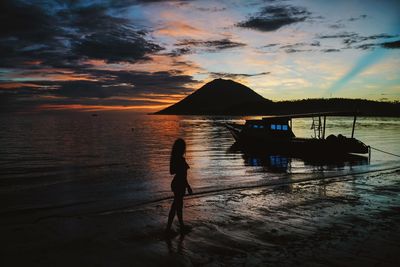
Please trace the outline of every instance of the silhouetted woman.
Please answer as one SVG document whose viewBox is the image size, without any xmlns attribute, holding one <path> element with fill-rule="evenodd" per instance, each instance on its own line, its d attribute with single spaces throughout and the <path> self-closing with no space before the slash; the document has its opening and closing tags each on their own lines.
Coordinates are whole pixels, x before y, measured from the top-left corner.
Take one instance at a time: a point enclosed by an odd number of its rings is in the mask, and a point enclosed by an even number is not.
<svg viewBox="0 0 400 267">
<path fill-rule="evenodd" d="M 179 138 L 174 142 L 171 153 L 170 164 L 170 174 L 175 174 L 175 175 L 171 183 L 171 188 L 174 194 L 174 199 L 170 209 L 166 231 L 170 233 L 173 220 L 176 213 L 178 218 L 181 230 L 184 230 L 183 215 L 183 198 L 187 188 L 189 194 L 192 194 L 192 190 L 187 180 L 187 171 L 189 168 L 189 166 L 186 162 L 184 156 L 186 149 L 186 145 L 183 139 Z"/>
</svg>

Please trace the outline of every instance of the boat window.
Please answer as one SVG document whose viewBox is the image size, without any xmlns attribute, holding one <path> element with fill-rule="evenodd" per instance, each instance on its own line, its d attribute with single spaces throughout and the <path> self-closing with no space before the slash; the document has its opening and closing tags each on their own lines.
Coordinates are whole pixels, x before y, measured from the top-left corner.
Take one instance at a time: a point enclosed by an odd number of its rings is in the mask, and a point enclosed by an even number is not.
<svg viewBox="0 0 400 267">
<path fill-rule="evenodd" d="M 258 128 L 258 125 L 254 125 L 253 128 Z"/>
<path fill-rule="evenodd" d="M 282 130 L 287 131 L 288 130 L 288 126 L 286 125 L 282 125 Z"/>
<path fill-rule="evenodd" d="M 263 125 L 259 125 L 259 129 L 260 127 L 261 129 L 265 127 Z"/>
<path fill-rule="evenodd" d="M 276 129 L 279 130 L 283 129 L 282 128 L 282 125 L 276 125 Z"/>
<path fill-rule="evenodd" d="M 276 129 L 276 125 L 275 124 L 271 124 L 271 130 L 275 130 Z"/>
</svg>

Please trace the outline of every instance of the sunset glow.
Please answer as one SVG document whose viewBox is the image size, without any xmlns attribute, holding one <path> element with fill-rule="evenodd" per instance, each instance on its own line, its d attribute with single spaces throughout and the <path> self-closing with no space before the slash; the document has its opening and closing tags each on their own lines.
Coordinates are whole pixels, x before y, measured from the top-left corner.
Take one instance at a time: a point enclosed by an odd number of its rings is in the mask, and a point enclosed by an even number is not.
<svg viewBox="0 0 400 267">
<path fill-rule="evenodd" d="M 5 1 L 1 4 L 2 24 L 8 26 L 2 28 L 0 39 L 2 58 L 0 66 L 0 93 L 4 100 L 3 110 L 48 110 L 52 109 L 97 110 L 145 109 L 154 110 L 180 100 L 207 82 L 217 78 L 233 79 L 248 86 L 267 99 L 278 100 L 331 97 L 362 98 L 376 100 L 400 101 L 399 11 L 400 5 L 398 1 L 335 1 L 335 4 L 324 1 L 195 1 L 91 1 L 82 0 L 64 3 L 49 0 L 39 2 Z M 21 13 L 29 15 L 22 18 Z"/>
<path fill-rule="evenodd" d="M 38 111 L 51 110 L 73 110 L 89 112 L 104 111 L 115 111 L 138 110 L 147 110 L 160 109 L 165 107 L 165 105 L 148 105 L 138 106 L 140 105 L 132 106 L 111 106 L 91 105 L 69 104 L 46 104 L 38 106 Z"/>
</svg>

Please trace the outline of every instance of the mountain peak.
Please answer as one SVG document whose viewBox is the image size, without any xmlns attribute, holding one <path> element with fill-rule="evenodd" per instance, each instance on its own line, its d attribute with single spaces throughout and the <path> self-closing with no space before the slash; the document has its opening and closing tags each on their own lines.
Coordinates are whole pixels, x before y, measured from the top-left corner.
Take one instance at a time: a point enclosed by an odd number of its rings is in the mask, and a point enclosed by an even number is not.
<svg viewBox="0 0 400 267">
<path fill-rule="evenodd" d="M 217 78 L 207 83 L 208 84 L 223 83 L 228 83 L 241 84 L 239 83 L 229 79 Z"/>
<path fill-rule="evenodd" d="M 231 85 L 232 86 L 242 86 L 246 87 L 246 86 L 242 84 L 237 82 L 230 79 L 217 78 L 205 84 L 202 88 L 206 86 L 225 86 Z M 251 90 L 251 89 L 247 87 L 247 88 Z M 200 87 L 199 91 L 201 89 Z"/>
<path fill-rule="evenodd" d="M 157 112 L 159 114 L 222 114 L 228 110 L 239 105 L 264 102 L 266 99 L 261 96 L 248 87 L 232 80 L 218 78 L 207 83 L 197 90 L 179 102 L 161 111 Z"/>
</svg>

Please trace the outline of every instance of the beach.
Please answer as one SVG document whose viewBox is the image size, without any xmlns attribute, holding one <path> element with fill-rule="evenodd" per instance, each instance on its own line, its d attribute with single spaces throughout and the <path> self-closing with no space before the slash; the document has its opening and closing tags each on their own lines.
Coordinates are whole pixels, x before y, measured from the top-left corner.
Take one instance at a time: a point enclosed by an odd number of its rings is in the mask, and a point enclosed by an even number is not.
<svg viewBox="0 0 400 267">
<path fill-rule="evenodd" d="M 97 116 L 69 114 L 59 114 L 0 116 L 3 126 L 0 138 L 2 148 L 0 162 L 0 217 L 2 244 L 0 266 L 267 266 L 319 265 L 328 266 L 394 266 L 399 259 L 399 213 L 400 201 L 399 162 L 397 157 L 374 150 L 370 160 L 366 157 L 337 158 L 334 162 L 311 161 L 295 157 L 246 153 L 232 149 L 234 141 L 224 124 L 228 122 L 243 123 L 245 118 L 215 117 L 149 116 L 126 113 L 102 113 Z M 173 195 L 170 186 L 172 177 L 169 173 L 169 162 L 172 143 L 178 136 L 184 138 L 187 144 L 186 159 L 190 166 L 188 178 L 195 195 L 185 197 L 184 221 L 192 229 L 181 235 L 176 220 L 173 227 L 177 233 L 169 238 L 164 232 Z M 398 138 L 399 122 L 398 118 L 361 118 L 357 123 L 356 136 L 368 145 L 396 154 L 400 153 Z M 352 118 L 338 117 L 328 123 L 328 133 L 342 133 L 348 136 Z M 300 136 L 310 136 L 309 121 L 293 120 L 294 131 Z"/>
<path fill-rule="evenodd" d="M 141 204 L 126 208 L 74 214 L 69 207 L 2 214 L 1 233 L 3 244 L 1 262 L 2 266 L 226 266 L 367 266 L 396 266 L 400 258 L 400 242 L 400 167 L 391 169 L 298 182 L 206 193 L 185 197 L 184 218 L 192 230 L 168 238 L 164 232 L 169 207 L 172 200 L 168 199 Z"/>
</svg>

